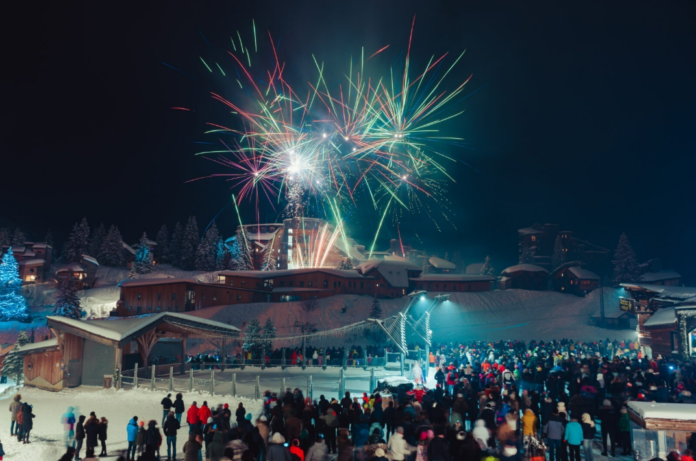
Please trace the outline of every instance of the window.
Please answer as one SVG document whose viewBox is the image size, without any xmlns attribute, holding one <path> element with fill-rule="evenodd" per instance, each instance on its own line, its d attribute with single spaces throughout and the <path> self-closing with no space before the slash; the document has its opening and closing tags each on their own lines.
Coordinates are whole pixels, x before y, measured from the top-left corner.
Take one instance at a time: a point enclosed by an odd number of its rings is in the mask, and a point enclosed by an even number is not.
<svg viewBox="0 0 696 461">
<path fill-rule="evenodd" d="M 137 300 L 141 300 L 141 293 L 138 293 L 137 296 Z"/>
<path fill-rule="evenodd" d="M 279 287 L 284 287 L 285 282 L 283 281 L 279 281 Z"/>
<path fill-rule="evenodd" d="M 313 286 L 313 282 L 312 281 L 308 281 L 308 287 L 312 287 Z"/>
<path fill-rule="evenodd" d="M 160 301 L 161 299 L 161 293 L 158 293 L 157 296 L 157 300 Z"/>
<path fill-rule="evenodd" d="M 337 287 L 337 283 L 335 280 L 333 283 L 333 287 L 336 288 Z"/>
<path fill-rule="evenodd" d="M 171 293 L 171 300 L 175 300 L 176 299 L 176 295 L 175 293 Z"/>
<path fill-rule="evenodd" d="M 288 281 L 288 286 L 291 287 L 293 286 L 293 281 Z"/>
<path fill-rule="evenodd" d="M 241 294 L 238 294 L 237 297 L 237 301 L 241 301 Z"/>
<path fill-rule="evenodd" d="M 361 281 L 360 284 L 360 288 L 363 289 L 363 284 L 365 283 Z"/>
<path fill-rule="evenodd" d="M 323 286 L 324 288 L 328 288 L 328 280 L 326 279 L 325 278 Z"/>
<path fill-rule="evenodd" d="M 229 302 L 232 302 L 233 300 L 233 295 L 231 294 L 229 294 Z"/>
<path fill-rule="evenodd" d="M 297 301 L 301 300 L 301 296 L 297 295 L 284 295 L 280 297 L 280 302 L 288 302 Z"/>
<path fill-rule="evenodd" d="M 136 313 L 139 314 L 141 313 L 141 308 L 139 305 L 136 309 Z"/>
<path fill-rule="evenodd" d="M 225 282 L 225 276 L 221 275 L 218 275 L 218 283 L 224 284 Z"/>
<path fill-rule="evenodd" d="M 261 283 L 257 281 L 256 283 L 256 287 L 259 288 L 261 287 Z"/>
<path fill-rule="evenodd" d="M 201 295 L 201 301 L 204 302 L 205 300 L 205 294 Z"/>
<path fill-rule="evenodd" d="M 299 284 L 300 287 L 304 287 L 304 281 L 300 281 Z"/>
<path fill-rule="evenodd" d="M 341 281 L 338 281 L 338 286 L 340 289 L 341 285 Z"/>
<path fill-rule="evenodd" d="M 254 296 L 255 295 L 251 294 L 249 296 L 249 301 L 252 302 L 253 302 L 254 298 Z"/>
<path fill-rule="evenodd" d="M 244 279 L 241 283 L 241 286 L 244 287 L 245 287 L 245 283 Z"/>
<path fill-rule="evenodd" d="M 217 296 L 215 293 L 213 296 L 213 301 L 217 301 Z"/>
<path fill-rule="evenodd" d="M 536 236 L 532 235 L 531 237 L 531 241 L 534 242 L 536 241 Z"/>
<path fill-rule="evenodd" d="M 231 278 L 230 281 L 229 286 L 234 286 L 234 279 Z"/>
</svg>

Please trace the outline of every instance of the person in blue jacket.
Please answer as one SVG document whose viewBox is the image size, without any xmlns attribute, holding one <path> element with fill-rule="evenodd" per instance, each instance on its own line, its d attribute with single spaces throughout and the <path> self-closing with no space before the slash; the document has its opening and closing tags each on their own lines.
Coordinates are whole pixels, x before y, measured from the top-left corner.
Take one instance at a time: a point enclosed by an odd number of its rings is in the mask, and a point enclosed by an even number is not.
<svg viewBox="0 0 696 461">
<path fill-rule="evenodd" d="M 128 446 L 126 460 L 135 460 L 136 448 L 136 438 L 139 430 L 137 420 L 138 422 L 138 417 L 134 416 L 129 422 L 127 426 L 127 436 Z"/>
<path fill-rule="evenodd" d="M 577 419 L 574 418 L 566 425 L 564 437 L 567 442 L 569 449 L 569 457 L 570 461 L 580 461 L 580 447 L 583 443 L 584 438 L 582 426 Z"/>
</svg>

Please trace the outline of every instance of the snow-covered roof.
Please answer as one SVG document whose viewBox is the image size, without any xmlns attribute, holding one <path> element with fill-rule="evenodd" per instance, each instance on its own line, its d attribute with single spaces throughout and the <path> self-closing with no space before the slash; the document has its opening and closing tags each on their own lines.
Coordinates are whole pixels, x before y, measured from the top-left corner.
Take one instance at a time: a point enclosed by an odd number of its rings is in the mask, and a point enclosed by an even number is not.
<svg viewBox="0 0 696 461">
<path fill-rule="evenodd" d="M 23 246 L 10 246 L 11 250 L 13 253 L 18 252 L 22 253 L 25 251 L 25 247 Z"/>
<path fill-rule="evenodd" d="M 419 266 L 412 262 L 403 258 L 391 257 L 389 259 L 379 260 L 372 259 L 362 263 L 356 268 L 364 274 L 366 274 L 375 269 L 383 276 L 392 287 L 409 287 L 409 282 L 408 271 L 419 271 L 423 270 Z"/>
<path fill-rule="evenodd" d="M 644 419 L 663 419 L 685 421 L 691 421 L 696 423 L 696 404 L 669 403 L 643 402 L 632 401 L 628 402 L 628 408 Z"/>
<path fill-rule="evenodd" d="M 47 243 L 35 243 L 31 246 L 34 248 L 52 248 L 50 244 L 49 246 Z"/>
<path fill-rule="evenodd" d="M 58 269 L 57 268 L 56 273 L 67 272 L 85 272 L 84 268 L 78 263 L 72 262 L 74 263 L 69 263 L 64 265 Z"/>
<path fill-rule="evenodd" d="M 22 255 L 24 257 L 32 258 L 36 256 L 36 254 L 32 251 L 28 249 L 26 249 Z"/>
<path fill-rule="evenodd" d="M 579 267 L 572 267 L 568 270 L 579 279 L 584 280 L 600 280 L 599 276 L 593 272 L 583 268 Z"/>
<path fill-rule="evenodd" d="M 175 324 L 183 322 L 189 327 L 209 330 L 213 328 L 237 335 L 241 330 L 233 326 L 223 323 L 189 315 L 170 312 L 161 313 L 134 318 L 106 320 L 76 320 L 64 317 L 46 316 L 49 327 L 59 329 L 63 326 L 68 327 L 74 332 L 76 330 L 117 342 L 128 339 L 149 327 L 163 323 L 171 323 Z"/>
<path fill-rule="evenodd" d="M 57 338 L 53 338 L 48 340 L 32 343 L 26 344 L 18 349 L 18 352 L 23 355 L 29 353 L 46 349 L 58 347 L 58 343 Z"/>
<path fill-rule="evenodd" d="M 644 274 L 639 277 L 639 281 L 648 283 L 666 280 L 676 279 L 680 279 L 681 275 L 677 272 L 672 270 L 665 270 L 657 272 L 649 272 Z"/>
<path fill-rule="evenodd" d="M 528 227 L 524 228 L 518 229 L 518 233 L 523 235 L 532 234 L 538 234 L 543 233 L 543 231 L 532 227 Z"/>
<path fill-rule="evenodd" d="M 529 272 L 543 272 L 548 273 L 548 270 L 540 266 L 535 265 L 531 264 L 519 264 L 517 265 L 511 266 L 503 270 L 501 274 L 510 274 L 516 272 L 520 272 L 524 271 Z"/>
<path fill-rule="evenodd" d="M 289 292 L 287 293 L 298 292 L 316 292 L 323 291 L 322 289 L 318 288 L 308 287 L 310 288 L 304 287 L 277 287 L 272 289 L 273 293 L 282 293 Z"/>
<path fill-rule="evenodd" d="M 97 266 L 99 266 L 99 265 L 98 261 L 94 257 L 87 255 L 84 254 L 82 255 L 83 261 L 86 261 Z"/>
<path fill-rule="evenodd" d="M 492 276 L 485 275 L 459 274 L 432 274 L 422 274 L 416 278 L 411 278 L 412 281 L 435 282 L 439 281 L 446 282 L 450 281 L 455 282 L 489 281 L 494 281 L 496 278 Z"/>
<path fill-rule="evenodd" d="M 365 252 L 364 254 L 365 249 L 363 245 L 359 245 L 356 241 L 349 237 L 344 240 L 341 236 L 334 241 L 334 247 L 350 258 L 355 261 L 365 261 L 366 257 Z"/>
<path fill-rule="evenodd" d="M 677 321 L 675 311 L 676 310 L 672 307 L 668 308 L 662 308 L 656 311 L 644 324 L 645 327 L 656 326 L 672 325 Z"/>
<path fill-rule="evenodd" d="M 159 285 L 179 283 L 199 283 L 198 279 L 192 278 L 149 278 L 145 279 L 132 279 L 124 280 L 117 285 L 120 287 L 125 287 L 146 286 Z"/>
<path fill-rule="evenodd" d="M 122 244 L 123 248 L 129 252 L 134 255 L 135 254 L 135 250 L 129 245 L 124 242 L 122 242 Z"/>
<path fill-rule="evenodd" d="M 23 266 L 44 265 L 46 260 L 42 259 L 31 259 L 29 260 L 22 260 L 18 261 L 18 265 Z"/>
<path fill-rule="evenodd" d="M 467 266 L 465 273 L 471 275 L 480 274 L 481 269 L 484 265 L 484 263 L 474 263 Z"/>
<path fill-rule="evenodd" d="M 429 258 L 429 263 L 434 267 L 438 269 L 446 269 L 451 270 L 456 269 L 456 265 L 448 261 L 438 257 L 434 256 L 433 256 Z"/>
<path fill-rule="evenodd" d="M 157 246 L 157 242 L 154 241 L 148 238 L 149 239 L 145 239 L 145 243 L 148 245 L 153 246 Z"/>
<path fill-rule="evenodd" d="M 664 298 L 688 299 L 691 298 L 696 297 L 696 287 L 685 287 L 661 285 L 657 285 L 637 283 L 621 283 L 620 285 L 625 288 L 643 290 L 655 293 Z"/>
<path fill-rule="evenodd" d="M 355 270 L 343 270 L 327 268 L 303 268 L 301 269 L 293 269 L 270 271 L 234 271 L 228 270 L 219 272 L 219 275 L 225 276 L 238 277 L 244 277 L 264 279 L 271 279 L 279 277 L 297 275 L 318 273 L 325 273 L 345 278 L 365 278 Z"/>
</svg>

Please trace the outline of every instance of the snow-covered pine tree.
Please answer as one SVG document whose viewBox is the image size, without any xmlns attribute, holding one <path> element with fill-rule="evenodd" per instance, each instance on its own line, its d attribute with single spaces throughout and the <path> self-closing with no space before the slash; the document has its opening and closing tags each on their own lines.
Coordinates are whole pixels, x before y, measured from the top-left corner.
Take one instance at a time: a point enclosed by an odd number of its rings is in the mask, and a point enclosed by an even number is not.
<svg viewBox="0 0 696 461">
<path fill-rule="evenodd" d="M 226 247 L 221 236 L 216 244 L 215 255 L 215 270 L 220 271 L 225 269 L 226 261 L 225 262 L 226 256 Z"/>
<path fill-rule="evenodd" d="M 82 258 L 82 254 L 89 254 L 90 250 L 90 229 L 85 217 L 81 222 L 75 224 L 69 236 L 65 246 L 65 256 L 66 262 L 79 262 Z"/>
<path fill-rule="evenodd" d="M 180 222 L 177 222 L 174 227 L 169 244 L 169 258 L 172 265 L 176 267 L 180 267 L 181 249 L 181 244 L 183 237 L 183 228 Z"/>
<path fill-rule="evenodd" d="M 1 371 L 2 375 L 13 378 L 17 386 L 21 385 L 23 380 L 23 357 L 17 353 L 19 348 L 29 343 L 30 341 L 28 336 L 25 331 L 20 331 L 15 346 L 8 354 L 3 363 Z"/>
<path fill-rule="evenodd" d="M 270 317 L 267 317 L 264 325 L 263 330 L 261 337 L 263 340 L 262 346 L 265 347 L 266 351 L 272 351 L 273 340 L 277 337 L 277 332 L 273 322 Z"/>
<path fill-rule="evenodd" d="M 72 273 L 69 273 L 60 278 L 56 298 L 56 303 L 52 314 L 78 320 L 81 318 L 81 311 L 80 301 L 77 292 L 77 287 Z"/>
<path fill-rule="evenodd" d="M 159 263 L 170 263 L 169 250 L 169 237 L 168 230 L 166 224 L 163 224 L 158 232 L 155 240 L 157 244 L 155 248 L 154 255 L 155 260 Z"/>
<path fill-rule="evenodd" d="M 480 271 L 480 275 L 485 275 L 494 276 L 495 274 L 495 270 L 491 263 L 490 256 L 487 255 L 485 259 L 484 264 L 481 268 Z"/>
<path fill-rule="evenodd" d="M 452 261 L 451 261 L 456 267 L 456 272 L 459 273 L 464 273 L 465 269 L 465 265 L 462 257 L 459 251 L 455 251 L 453 254 Z"/>
<path fill-rule="evenodd" d="M 266 250 L 264 254 L 264 260 L 262 268 L 263 271 L 273 271 L 277 270 L 277 253 L 274 252 L 275 240 L 275 235 L 272 240 L 268 244 Z"/>
<path fill-rule="evenodd" d="M 12 234 L 10 229 L 8 228 L 0 228 L 0 247 L 7 245 L 11 245 L 12 241 Z"/>
<path fill-rule="evenodd" d="M 135 257 L 132 266 L 136 273 L 141 274 L 146 274 L 152 272 L 153 268 L 152 254 L 151 254 L 146 233 L 144 232 L 140 239 L 139 243 L 136 248 Z"/>
<path fill-rule="evenodd" d="M 354 269 L 353 264 L 351 258 L 347 257 L 345 257 L 337 264 L 336 269 L 343 270 L 350 270 Z"/>
<path fill-rule="evenodd" d="M 535 264 L 536 260 L 535 262 L 534 254 L 531 249 L 527 247 L 528 248 L 524 248 L 520 256 L 519 261 L 520 264 Z"/>
<path fill-rule="evenodd" d="M 26 320 L 29 316 L 25 298 L 21 295 L 22 285 L 22 281 L 19 275 L 19 267 L 11 251 L 7 251 L 3 257 L 0 266 L 0 321 L 4 321 L 15 320 L 22 321 Z"/>
<path fill-rule="evenodd" d="M 105 266 L 116 267 L 123 266 L 124 262 L 123 253 L 123 241 L 120 233 L 118 229 L 115 225 L 112 225 L 109 230 L 102 244 L 98 258 L 100 264 Z"/>
<path fill-rule="evenodd" d="M 54 240 L 51 229 L 49 227 L 48 229 L 44 239 L 44 242 L 49 245 L 50 245 L 55 251 Z"/>
<path fill-rule="evenodd" d="M 612 261 L 613 267 L 614 282 L 617 284 L 622 283 L 628 283 L 635 282 L 639 275 L 639 270 L 636 255 L 627 238 L 626 234 L 622 232 Z"/>
<path fill-rule="evenodd" d="M 557 268 L 566 262 L 566 255 L 562 243 L 561 235 L 560 234 L 555 238 L 554 248 L 551 260 L 551 266 L 552 270 Z"/>
<path fill-rule="evenodd" d="M 90 239 L 89 250 L 87 254 L 96 258 L 98 258 L 103 242 L 106 237 L 107 232 L 104 224 L 100 223 L 98 227 L 93 230 L 92 235 Z"/>
<path fill-rule="evenodd" d="M 221 237 L 214 221 L 209 227 L 205 233 L 204 236 L 198 244 L 196 251 L 196 261 L 195 259 L 196 270 L 203 271 L 214 271 L 216 267 L 216 246 Z"/>
<path fill-rule="evenodd" d="M 245 336 L 244 335 L 243 349 L 252 352 L 253 356 L 257 356 L 260 345 L 262 332 L 260 323 L 258 318 L 252 318 L 246 326 L 244 330 Z"/>
<path fill-rule="evenodd" d="M 11 245 L 16 246 L 23 246 L 25 241 L 26 241 L 26 237 L 23 231 L 18 227 L 14 229 L 14 232 L 11 241 Z"/>
<path fill-rule="evenodd" d="M 231 250 L 230 268 L 233 270 L 254 270 L 248 245 L 248 234 L 245 235 L 245 231 L 242 226 L 239 226 L 236 233 L 236 238 Z"/>
<path fill-rule="evenodd" d="M 371 309 L 369 314 L 369 318 L 377 319 L 381 319 L 382 315 L 382 311 L 380 303 L 378 299 L 375 294 L 372 304 Z"/>
<path fill-rule="evenodd" d="M 196 267 L 196 251 L 200 240 L 198 227 L 195 216 L 191 216 L 188 221 L 183 233 L 183 236 L 181 244 L 180 267 L 185 270 L 194 270 Z"/>
</svg>

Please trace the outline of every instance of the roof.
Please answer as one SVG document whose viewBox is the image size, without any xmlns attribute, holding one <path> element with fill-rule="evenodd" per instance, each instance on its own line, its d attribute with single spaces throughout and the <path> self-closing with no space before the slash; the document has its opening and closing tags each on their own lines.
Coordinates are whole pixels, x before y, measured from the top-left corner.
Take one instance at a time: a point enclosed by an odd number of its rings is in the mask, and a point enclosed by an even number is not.
<svg viewBox="0 0 696 461">
<path fill-rule="evenodd" d="M 645 327 L 657 326 L 672 325 L 676 322 L 676 315 L 675 310 L 672 306 L 671 308 L 662 308 L 656 311 L 644 324 Z"/>
<path fill-rule="evenodd" d="M 321 289 L 309 287 L 310 288 L 304 287 L 276 287 L 278 288 L 273 288 L 272 292 L 274 293 L 297 292 L 316 292 L 325 291 Z"/>
<path fill-rule="evenodd" d="M 83 260 L 95 265 L 99 266 L 97 259 L 91 256 L 83 254 L 82 256 Z"/>
<path fill-rule="evenodd" d="M 32 251 L 32 250 L 26 249 L 22 255 L 24 257 L 33 257 L 37 255 Z"/>
<path fill-rule="evenodd" d="M 122 244 L 123 248 L 129 252 L 134 255 L 135 254 L 135 250 L 129 245 L 124 242 L 122 242 Z"/>
<path fill-rule="evenodd" d="M 599 276 L 593 272 L 583 268 L 579 267 L 569 267 L 569 271 L 579 279 L 584 280 L 600 280 Z"/>
<path fill-rule="evenodd" d="M 665 271 L 653 272 L 649 272 L 644 274 L 639 277 L 639 281 L 648 283 L 666 280 L 676 279 L 680 279 L 681 275 L 677 272 L 672 270 L 663 270 Z"/>
<path fill-rule="evenodd" d="M 450 281 L 454 282 L 491 281 L 495 281 L 496 277 L 485 275 L 450 274 L 432 274 L 422 274 L 416 278 L 410 278 L 410 280 L 415 281 L 424 281 L 428 282 L 441 281 L 445 282 Z"/>
<path fill-rule="evenodd" d="M 696 422 L 696 405 L 692 404 L 674 403 L 665 403 L 647 402 L 629 401 L 628 407 L 642 418 L 663 419 L 670 420 L 689 421 Z"/>
<path fill-rule="evenodd" d="M 540 266 L 535 265 L 531 264 L 519 264 L 517 265 L 511 266 L 503 270 L 501 274 L 510 274 L 516 272 L 524 272 L 522 271 L 531 272 L 543 272 L 548 274 L 548 270 Z"/>
<path fill-rule="evenodd" d="M 54 348 L 58 348 L 58 343 L 57 338 L 54 338 L 47 340 L 33 343 L 29 343 L 19 348 L 18 352 L 22 355 L 34 352 L 38 352 L 44 350 Z"/>
<path fill-rule="evenodd" d="M 625 288 L 649 291 L 657 294 L 661 297 L 667 298 L 688 299 L 696 296 L 696 287 L 685 287 L 661 285 L 657 285 L 637 283 L 621 283 L 620 285 Z"/>
<path fill-rule="evenodd" d="M 390 257 L 392 258 L 381 260 L 369 260 L 361 264 L 356 268 L 364 274 L 368 274 L 371 270 L 377 270 L 385 279 L 393 287 L 405 288 L 409 286 L 409 282 L 408 271 L 422 271 L 421 267 L 410 261 L 403 258 Z"/>
<path fill-rule="evenodd" d="M 181 283 L 199 283 L 197 279 L 191 278 L 149 278 L 145 279 L 130 279 L 124 280 L 117 285 L 120 287 L 127 287 L 144 286 L 159 285 Z"/>
<path fill-rule="evenodd" d="M 434 256 L 433 256 L 429 258 L 429 263 L 434 267 L 438 269 L 456 269 L 456 265 L 444 259 Z"/>
<path fill-rule="evenodd" d="M 481 269 L 484 265 L 484 263 L 474 263 L 469 265 L 468 265 L 465 272 L 467 274 L 479 274 L 481 270 Z"/>
<path fill-rule="evenodd" d="M 69 263 L 64 265 L 57 270 L 56 269 L 56 273 L 65 272 L 85 272 L 84 268 L 78 263 L 72 262 L 74 263 Z"/>
<path fill-rule="evenodd" d="M 35 243 L 31 246 L 34 248 L 52 248 L 52 246 L 47 244 L 48 243 Z"/>
<path fill-rule="evenodd" d="M 524 228 L 518 229 L 518 233 L 523 235 L 532 234 L 539 234 L 543 233 L 543 231 L 532 227 L 528 227 Z"/>
<path fill-rule="evenodd" d="M 178 324 L 184 323 L 186 327 L 209 331 L 213 331 L 230 336 L 238 336 L 240 330 L 233 326 L 223 323 L 183 314 L 170 312 L 161 313 L 132 318 L 103 320 L 75 320 L 64 317 L 46 316 L 49 327 L 68 331 L 73 334 L 84 337 L 95 336 L 120 343 L 132 340 L 141 333 L 148 331 L 163 323 Z"/>
<path fill-rule="evenodd" d="M 21 260 L 17 262 L 19 266 L 26 265 L 30 266 L 35 265 L 44 265 L 46 261 L 43 259 L 32 259 L 28 260 Z"/>
<path fill-rule="evenodd" d="M 265 279 L 270 279 L 279 277 L 297 275 L 317 273 L 325 273 L 345 278 L 365 278 L 355 270 L 343 270 L 327 268 L 303 268 L 301 269 L 293 269 L 270 271 L 234 271 L 228 270 L 219 272 L 219 275 L 226 276 L 232 276 Z"/>
</svg>

